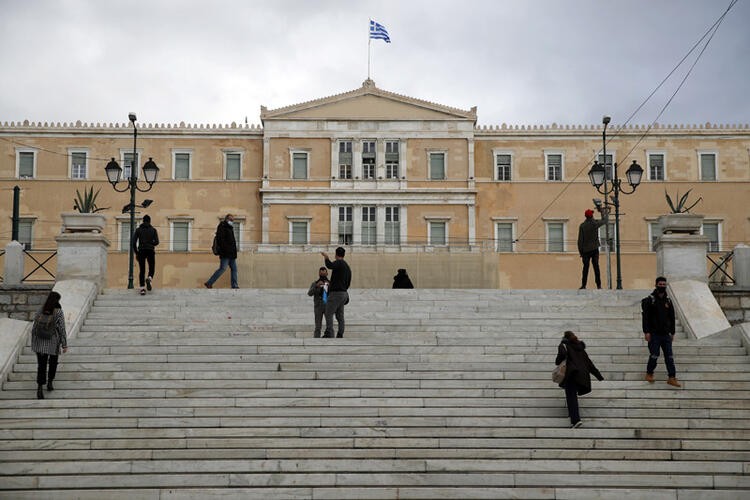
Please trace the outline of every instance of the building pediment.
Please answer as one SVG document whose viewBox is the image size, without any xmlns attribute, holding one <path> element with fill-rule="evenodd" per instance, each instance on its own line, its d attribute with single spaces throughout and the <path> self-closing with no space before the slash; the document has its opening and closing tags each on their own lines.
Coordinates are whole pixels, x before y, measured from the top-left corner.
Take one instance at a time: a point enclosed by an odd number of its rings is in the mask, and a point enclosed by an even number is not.
<svg viewBox="0 0 750 500">
<path fill-rule="evenodd" d="M 372 80 L 366 80 L 362 87 L 349 92 L 272 110 L 261 105 L 261 120 L 329 120 L 352 121 L 369 120 L 409 121 L 418 120 L 469 121 L 476 122 L 476 106 L 467 111 L 393 93 L 377 88 Z"/>
</svg>

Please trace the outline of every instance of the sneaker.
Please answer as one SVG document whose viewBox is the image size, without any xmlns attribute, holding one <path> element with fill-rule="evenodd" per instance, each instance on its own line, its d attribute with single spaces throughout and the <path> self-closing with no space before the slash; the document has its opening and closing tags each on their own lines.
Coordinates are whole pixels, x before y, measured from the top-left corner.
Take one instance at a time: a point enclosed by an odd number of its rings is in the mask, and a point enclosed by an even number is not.
<svg viewBox="0 0 750 500">
<path fill-rule="evenodd" d="M 206 288 L 211 289 L 212 287 L 212 286 L 209 282 L 205 282 L 204 285 Z"/>
<path fill-rule="evenodd" d="M 582 420 L 579 420 L 579 421 L 573 424 L 571 424 L 570 428 L 574 429 L 582 426 Z"/>
<path fill-rule="evenodd" d="M 676 378 L 677 377 L 669 377 L 667 383 L 669 385 L 676 387 L 681 387 L 681 385 Z"/>
<path fill-rule="evenodd" d="M 654 375 L 652 374 L 647 373 L 645 377 L 645 380 L 650 383 L 654 383 L 655 379 L 654 380 Z"/>
<path fill-rule="evenodd" d="M 143 296 L 144 295 L 146 295 L 146 290 L 145 288 L 141 288 L 139 292 L 139 294 Z"/>
<path fill-rule="evenodd" d="M 148 291 L 151 291 L 152 289 L 152 279 L 149 275 L 146 280 L 146 287 Z"/>
</svg>

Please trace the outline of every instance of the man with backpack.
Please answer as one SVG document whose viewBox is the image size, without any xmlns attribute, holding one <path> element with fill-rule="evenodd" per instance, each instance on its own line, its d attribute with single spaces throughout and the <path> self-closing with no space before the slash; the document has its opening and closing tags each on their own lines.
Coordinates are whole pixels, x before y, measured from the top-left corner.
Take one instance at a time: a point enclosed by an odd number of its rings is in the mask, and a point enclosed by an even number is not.
<svg viewBox="0 0 750 500">
<path fill-rule="evenodd" d="M 676 370 L 673 357 L 672 345 L 675 333 L 675 317 L 674 308 L 671 300 L 667 295 L 667 279 L 661 276 L 655 279 L 656 287 L 652 293 L 641 301 L 642 317 L 642 329 L 649 348 L 650 356 L 647 364 L 645 380 L 654 384 L 654 371 L 656 367 L 660 352 L 663 351 L 668 374 L 667 384 L 676 387 L 682 387 L 676 377 Z"/>
<path fill-rule="evenodd" d="M 143 222 L 135 231 L 132 238 L 133 249 L 137 257 L 139 268 L 139 273 L 140 295 L 146 295 L 146 287 L 150 292 L 152 289 L 152 280 L 154 275 L 155 259 L 155 247 L 159 245 L 159 239 L 157 230 L 151 224 L 151 217 L 147 214 L 143 216 Z M 148 264 L 148 276 L 145 278 L 145 268 L 147 262 Z"/>
<path fill-rule="evenodd" d="M 228 213 L 216 228 L 215 243 L 216 248 L 211 250 L 220 258 L 220 266 L 204 284 L 205 288 L 212 288 L 215 281 L 223 274 L 228 266 L 230 269 L 230 276 L 231 288 L 235 289 L 239 288 L 238 283 L 238 276 L 236 260 L 237 256 L 237 245 L 233 226 L 234 224 L 234 216 Z"/>
</svg>

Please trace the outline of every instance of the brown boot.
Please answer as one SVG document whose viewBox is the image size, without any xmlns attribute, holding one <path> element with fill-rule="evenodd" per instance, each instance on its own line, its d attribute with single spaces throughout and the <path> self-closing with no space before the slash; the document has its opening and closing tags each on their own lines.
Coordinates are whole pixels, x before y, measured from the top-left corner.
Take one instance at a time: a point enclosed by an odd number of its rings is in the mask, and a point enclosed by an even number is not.
<svg viewBox="0 0 750 500">
<path fill-rule="evenodd" d="M 676 378 L 677 377 L 669 377 L 667 383 L 668 384 L 675 387 L 681 387 L 681 385 Z"/>
<path fill-rule="evenodd" d="M 654 375 L 649 373 L 647 373 L 645 377 L 645 380 L 650 383 L 654 383 Z"/>
</svg>

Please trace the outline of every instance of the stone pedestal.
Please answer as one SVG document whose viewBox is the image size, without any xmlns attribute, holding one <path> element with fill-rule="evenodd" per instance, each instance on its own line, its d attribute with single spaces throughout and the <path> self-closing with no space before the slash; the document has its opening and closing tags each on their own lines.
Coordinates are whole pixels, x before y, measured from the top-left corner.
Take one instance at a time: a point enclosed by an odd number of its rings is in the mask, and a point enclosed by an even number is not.
<svg viewBox="0 0 750 500">
<path fill-rule="evenodd" d="M 707 260 L 706 255 L 709 241 L 707 237 L 698 234 L 680 233 L 662 234 L 657 240 L 655 246 L 657 258 L 657 276 L 665 276 L 668 281 L 694 280 L 706 283 L 708 282 L 707 271 Z"/>
<path fill-rule="evenodd" d="M 95 282 L 99 291 L 106 286 L 107 268 L 107 254 L 110 242 L 102 233 L 80 232 L 78 233 L 62 233 L 55 238 L 58 246 L 56 280 L 59 281 L 75 279 L 85 280 Z"/>
<path fill-rule="evenodd" d="M 4 259 L 4 272 L 3 276 L 5 285 L 19 285 L 23 279 L 24 273 L 24 260 L 23 245 L 17 241 L 12 241 L 6 245 Z"/>
<path fill-rule="evenodd" d="M 734 249 L 734 253 L 732 261 L 735 286 L 744 289 L 750 289 L 750 246 L 739 244 Z"/>
</svg>

